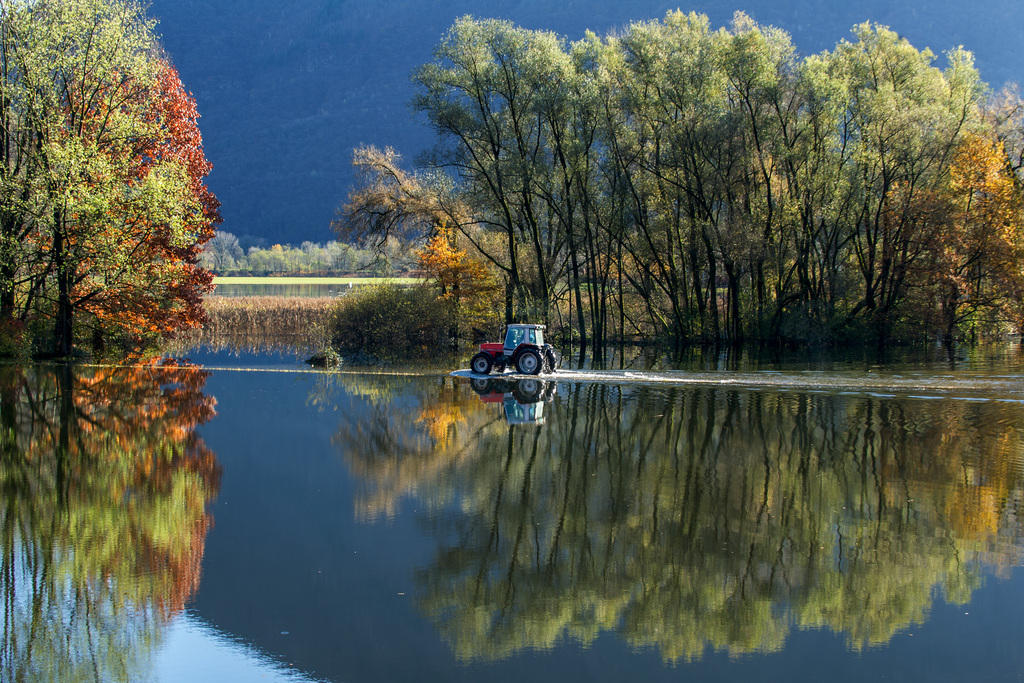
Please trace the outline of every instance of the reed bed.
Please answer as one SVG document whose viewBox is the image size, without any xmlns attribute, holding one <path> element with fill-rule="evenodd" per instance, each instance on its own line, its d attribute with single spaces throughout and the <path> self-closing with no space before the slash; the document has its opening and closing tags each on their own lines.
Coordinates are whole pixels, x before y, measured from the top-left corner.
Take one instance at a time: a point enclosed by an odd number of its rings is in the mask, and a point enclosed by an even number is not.
<svg viewBox="0 0 1024 683">
<path fill-rule="evenodd" d="M 270 332 L 283 335 L 305 335 L 316 329 L 322 330 L 328 317 L 339 302 L 335 297 L 295 297 L 273 296 L 231 297 L 210 296 L 204 301 L 209 320 L 203 329 L 215 335 L 235 335 L 253 332 Z"/>
<path fill-rule="evenodd" d="M 204 299 L 208 320 L 204 327 L 181 337 L 174 345 L 178 350 L 201 346 L 214 349 L 225 348 L 236 350 L 276 350 L 297 349 L 318 350 L 326 345 L 328 324 L 339 300 L 333 297 L 296 297 L 274 296 L 226 297 L 213 295 Z"/>
</svg>

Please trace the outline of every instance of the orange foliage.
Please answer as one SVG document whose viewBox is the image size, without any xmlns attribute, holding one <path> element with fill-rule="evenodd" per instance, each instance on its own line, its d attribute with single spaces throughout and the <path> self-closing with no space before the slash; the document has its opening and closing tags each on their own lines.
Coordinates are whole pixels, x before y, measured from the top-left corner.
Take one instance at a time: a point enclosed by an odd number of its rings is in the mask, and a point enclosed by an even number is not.
<svg viewBox="0 0 1024 683">
<path fill-rule="evenodd" d="M 943 195 L 934 197 L 935 214 L 944 217 L 930 249 L 924 280 L 931 287 L 942 317 L 942 323 L 948 335 L 968 317 L 983 309 L 1001 310 L 1017 323 L 1024 322 L 1021 294 L 1024 294 L 1024 208 L 1014 175 L 1008 166 L 1002 143 L 979 135 L 968 135 L 960 145 L 951 164 L 948 183 Z"/>
<path fill-rule="evenodd" d="M 459 250 L 454 243 L 455 237 L 451 231 L 442 229 L 418 252 L 419 267 L 438 287 L 441 297 L 451 304 L 454 324 L 483 325 L 497 307 L 497 285 L 493 276 L 479 259 L 470 257 L 465 250 Z"/>
<path fill-rule="evenodd" d="M 163 63 L 155 86 L 142 94 L 146 101 L 139 103 L 148 126 L 155 132 L 149 137 L 134 141 L 129 149 L 112 143 L 106 151 L 113 159 L 130 155 L 131 164 L 111 164 L 111 168 L 121 168 L 127 177 L 112 180 L 128 188 L 140 186 L 161 164 L 173 163 L 185 172 L 187 188 L 183 188 L 182 210 L 177 212 L 178 226 L 151 217 L 125 194 L 126 199 L 108 208 L 100 226 L 95 227 L 117 250 L 113 265 L 109 252 L 85 250 L 73 291 L 75 307 L 92 315 L 102 329 L 118 328 L 136 337 L 169 334 L 182 328 L 197 327 L 205 321 L 202 296 L 212 290 L 212 274 L 199 266 L 198 261 L 202 246 L 213 237 L 216 225 L 220 222 L 219 202 L 203 181 L 213 167 L 204 155 L 195 100 L 184 88 L 174 67 Z M 96 241 L 92 233 L 71 231 L 69 242 Z M 100 120 L 106 113 L 96 110 L 93 117 Z"/>
</svg>

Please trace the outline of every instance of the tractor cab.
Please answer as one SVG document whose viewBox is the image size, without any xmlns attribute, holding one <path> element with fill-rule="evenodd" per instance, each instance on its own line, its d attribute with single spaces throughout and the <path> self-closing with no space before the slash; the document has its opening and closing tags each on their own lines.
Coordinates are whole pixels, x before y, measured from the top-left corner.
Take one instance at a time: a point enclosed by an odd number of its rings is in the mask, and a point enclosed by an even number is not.
<svg viewBox="0 0 1024 683">
<path fill-rule="evenodd" d="M 525 343 L 543 347 L 544 343 L 543 335 L 544 325 L 518 324 L 510 324 L 507 329 L 503 346 L 504 353 L 508 356 L 511 356 L 517 347 L 521 344 Z"/>
<path fill-rule="evenodd" d="M 544 402 L 539 402 L 524 404 L 519 402 L 511 396 L 505 396 L 503 402 L 504 413 L 507 424 L 512 425 L 522 424 L 533 425 L 539 425 L 544 423 Z"/>
</svg>

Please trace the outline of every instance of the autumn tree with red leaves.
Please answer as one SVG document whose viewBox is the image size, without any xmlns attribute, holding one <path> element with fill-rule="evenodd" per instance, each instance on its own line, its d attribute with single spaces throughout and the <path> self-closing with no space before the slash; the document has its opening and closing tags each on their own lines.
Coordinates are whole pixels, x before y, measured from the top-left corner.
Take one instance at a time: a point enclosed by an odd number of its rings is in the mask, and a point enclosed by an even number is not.
<svg viewBox="0 0 1024 683">
<path fill-rule="evenodd" d="M 220 221 L 218 201 L 203 181 L 212 167 L 204 155 L 195 100 L 185 89 L 175 69 L 164 61 L 160 66 L 155 84 L 146 94 L 146 123 L 153 129 L 134 151 L 130 164 L 124 166 L 123 186 L 145 190 L 147 183 L 155 183 L 165 194 L 156 206 L 148 202 L 128 201 L 121 204 L 117 222 L 105 220 L 102 229 L 112 228 L 118 251 L 110 261 L 119 264 L 112 280 L 110 269 L 90 268 L 76 284 L 75 304 L 88 313 L 106 330 L 117 327 L 129 334 L 151 332 L 169 334 L 180 328 L 194 327 L 204 321 L 202 295 L 211 290 L 212 274 L 198 265 L 201 246 L 214 236 L 215 225 Z M 100 258 L 111 256 L 101 252 Z"/>
<path fill-rule="evenodd" d="M 175 69 L 161 56 L 151 21 L 135 0 L 51 0 L 22 3 L 0 0 L 0 120 L 4 126 L 0 182 L 5 191 L 0 221 L 0 331 L 29 329 L 37 346 L 59 356 L 69 356 L 75 344 L 90 338 L 98 345 L 109 338 L 135 345 L 203 322 L 202 295 L 209 290 L 212 276 L 198 265 L 199 249 L 212 237 L 219 218 L 217 200 L 203 182 L 211 167 L 203 151 L 195 100 L 183 87 Z"/>
</svg>

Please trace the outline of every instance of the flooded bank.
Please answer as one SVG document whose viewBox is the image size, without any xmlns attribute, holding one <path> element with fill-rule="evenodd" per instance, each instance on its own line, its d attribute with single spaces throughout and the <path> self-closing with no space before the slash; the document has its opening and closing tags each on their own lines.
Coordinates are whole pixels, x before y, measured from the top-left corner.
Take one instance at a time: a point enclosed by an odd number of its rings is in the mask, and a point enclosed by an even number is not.
<svg viewBox="0 0 1024 683">
<path fill-rule="evenodd" d="M 564 371 L 552 377 L 451 377 L 448 370 L 416 367 L 311 371 L 290 355 L 194 353 L 203 367 L 94 368 L 10 367 L 0 388 L 0 414 L 7 428 L 2 460 L 5 626 L 2 679 L 71 678 L 99 661 L 103 680 L 222 680 L 225 672 L 245 671 L 274 680 L 578 680 L 776 679 L 1013 680 L 1024 668 L 1019 610 L 1024 601 L 1024 415 L 1017 368 L 974 364 L 962 369 L 912 368 L 711 372 L 671 370 Z"/>
</svg>

